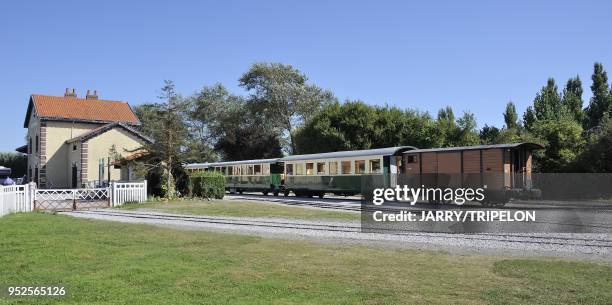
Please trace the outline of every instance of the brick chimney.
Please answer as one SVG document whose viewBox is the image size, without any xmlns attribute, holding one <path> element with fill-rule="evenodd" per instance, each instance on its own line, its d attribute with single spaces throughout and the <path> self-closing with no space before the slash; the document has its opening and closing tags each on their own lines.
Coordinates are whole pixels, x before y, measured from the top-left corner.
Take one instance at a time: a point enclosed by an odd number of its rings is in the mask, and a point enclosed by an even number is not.
<svg viewBox="0 0 612 305">
<path fill-rule="evenodd" d="M 69 88 L 66 88 L 65 95 L 65 97 L 72 97 L 76 98 L 77 96 L 76 92 L 74 88 L 70 90 Z"/>
<path fill-rule="evenodd" d="M 87 90 L 86 97 L 86 99 L 91 100 L 89 99 L 93 100 L 97 100 L 98 99 L 97 90 L 93 90 L 93 94 L 91 94 L 90 90 Z"/>
</svg>

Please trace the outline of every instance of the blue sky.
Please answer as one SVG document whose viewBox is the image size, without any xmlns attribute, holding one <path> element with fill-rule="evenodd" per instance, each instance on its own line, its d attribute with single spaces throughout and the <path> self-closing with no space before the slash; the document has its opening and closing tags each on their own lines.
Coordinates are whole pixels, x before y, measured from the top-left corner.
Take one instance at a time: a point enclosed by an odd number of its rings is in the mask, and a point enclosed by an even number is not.
<svg viewBox="0 0 612 305">
<path fill-rule="evenodd" d="M 507 101 L 513 100 L 521 112 L 529 105 L 548 77 L 554 77 L 562 86 L 568 78 L 578 75 L 582 78 L 585 90 L 585 102 L 590 96 L 590 77 L 594 61 L 602 62 L 607 70 L 612 70 L 612 2 L 608 1 L 355 1 L 144 1 L 140 2 L 114 1 L 4 1 L 0 6 L 0 102 L 3 126 L 0 141 L 0 151 L 10 151 L 23 144 L 25 131 L 22 127 L 29 95 L 33 93 L 62 95 L 66 87 L 75 88 L 81 97 L 87 89 L 97 89 L 101 98 L 127 100 L 133 105 L 155 100 L 164 79 L 174 80 L 181 94 L 190 94 L 206 85 L 221 81 L 234 93 L 243 93 L 236 80 L 253 62 L 272 61 L 294 65 L 308 75 L 313 83 L 333 91 L 341 99 L 361 99 L 371 104 L 389 104 L 436 113 L 439 108 L 450 104 L 459 115 L 463 110 L 475 113 L 479 124 L 502 125 L 502 112 Z"/>
</svg>

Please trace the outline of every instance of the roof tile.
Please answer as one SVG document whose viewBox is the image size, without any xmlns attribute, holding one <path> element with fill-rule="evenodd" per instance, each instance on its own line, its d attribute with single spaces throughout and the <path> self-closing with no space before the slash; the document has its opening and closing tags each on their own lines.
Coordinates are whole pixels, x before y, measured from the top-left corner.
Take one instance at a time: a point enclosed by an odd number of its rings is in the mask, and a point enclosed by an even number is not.
<svg viewBox="0 0 612 305">
<path fill-rule="evenodd" d="M 60 119 L 74 119 L 88 121 L 117 122 L 123 122 L 138 125 L 139 121 L 127 102 L 95 99 L 87 99 L 71 97 L 61 97 L 32 94 L 32 99 L 37 115 L 41 117 Z"/>
</svg>

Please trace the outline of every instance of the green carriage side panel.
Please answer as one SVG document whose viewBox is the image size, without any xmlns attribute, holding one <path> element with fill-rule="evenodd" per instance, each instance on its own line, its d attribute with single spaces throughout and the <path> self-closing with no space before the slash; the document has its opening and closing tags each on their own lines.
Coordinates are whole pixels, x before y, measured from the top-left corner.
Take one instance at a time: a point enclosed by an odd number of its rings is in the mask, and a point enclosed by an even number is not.
<svg viewBox="0 0 612 305">
<path fill-rule="evenodd" d="M 287 176 L 285 179 L 285 187 L 289 190 L 296 190 L 319 191 L 334 193 L 354 193 L 356 194 L 361 193 L 362 185 L 362 178 L 368 176 L 378 176 L 382 177 L 382 175 L 314 175 L 312 176 Z"/>
<path fill-rule="evenodd" d="M 390 178 L 390 156 L 384 156 L 383 159 L 383 167 L 384 183 L 384 187 L 390 187 L 391 183 Z"/>
<path fill-rule="evenodd" d="M 263 176 L 265 175 L 258 176 L 255 175 L 251 176 L 226 176 L 227 188 L 233 188 L 245 190 L 266 190 L 270 188 L 270 180 L 271 180 L 270 176 Z"/>
</svg>

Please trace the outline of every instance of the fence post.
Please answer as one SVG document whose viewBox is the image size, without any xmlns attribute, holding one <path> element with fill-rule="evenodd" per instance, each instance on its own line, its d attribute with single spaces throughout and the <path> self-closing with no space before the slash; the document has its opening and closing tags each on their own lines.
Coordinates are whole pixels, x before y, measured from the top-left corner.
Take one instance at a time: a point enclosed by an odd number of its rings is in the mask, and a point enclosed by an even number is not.
<svg viewBox="0 0 612 305">
<path fill-rule="evenodd" d="M 115 182 L 111 182 L 108 191 L 109 201 L 108 203 L 109 207 L 113 207 L 116 205 L 114 204 L 115 198 L 115 192 L 114 194 L 115 186 Z"/>
<path fill-rule="evenodd" d="M 72 190 L 73 199 L 73 203 L 72 210 L 76 210 L 77 208 L 76 192 L 75 190 Z"/>
<path fill-rule="evenodd" d="M 143 202 L 147 201 L 148 197 L 148 189 L 147 180 L 144 180 L 144 186 L 142 202 Z"/>
<path fill-rule="evenodd" d="M 37 201 L 36 194 L 36 184 L 35 182 L 31 182 L 29 183 L 30 187 L 32 204 L 32 210 L 33 212 L 36 208 L 36 199 Z"/>
</svg>

